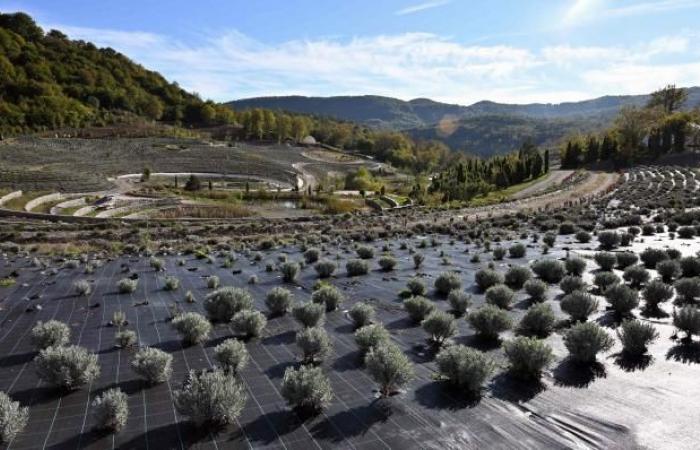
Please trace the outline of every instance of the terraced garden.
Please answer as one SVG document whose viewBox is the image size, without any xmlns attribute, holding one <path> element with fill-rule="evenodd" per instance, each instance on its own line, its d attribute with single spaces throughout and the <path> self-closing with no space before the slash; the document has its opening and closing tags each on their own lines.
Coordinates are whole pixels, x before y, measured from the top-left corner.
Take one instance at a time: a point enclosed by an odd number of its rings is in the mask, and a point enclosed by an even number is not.
<svg viewBox="0 0 700 450">
<path fill-rule="evenodd" d="M 697 385 L 699 350 L 693 335 L 699 332 L 700 265 L 695 212 L 675 206 L 694 199 L 695 185 L 691 173 L 668 165 L 638 169 L 623 175 L 617 185 L 585 203 L 575 203 L 533 216 L 495 215 L 477 223 L 434 220 L 430 226 L 420 219 L 401 231 L 374 235 L 378 223 L 397 223 L 408 210 L 385 217 L 363 216 L 344 222 L 349 228 L 261 239 L 204 227 L 200 237 L 172 238 L 166 228 L 141 246 L 130 244 L 113 257 L 95 252 L 77 260 L 27 255 L 20 246 L 3 245 L 0 278 L 14 280 L 1 290 L 0 342 L 2 373 L 0 389 L 29 410 L 27 428 L 9 443 L 9 448 L 127 448 L 242 447 L 265 448 L 325 447 L 366 448 L 476 448 L 498 440 L 504 447 L 551 448 L 681 448 L 700 438 L 691 425 L 698 420 Z M 229 338 L 239 341 L 250 361 L 227 380 L 239 392 L 227 426 L 212 428 L 195 427 L 187 409 L 177 402 L 189 370 L 208 370 L 221 365 L 218 346 Z M 70 339 L 60 345 L 78 345 L 97 355 L 100 374 L 72 390 L 54 389 L 37 370 L 35 324 L 55 319 L 68 325 Z M 221 285 L 248 291 L 251 300 L 240 317 L 216 323 L 193 344 L 184 343 L 179 323 L 195 313 L 213 320 L 211 305 Z M 129 418 L 117 434 L 100 431 L 94 400 L 111 387 L 125 394 Z M 133 365 L 140 348 L 157 348 L 172 357 L 172 370 L 163 383 L 147 384 Z M 304 368 L 318 378 L 304 397 L 320 399 L 312 410 L 301 408 L 289 391 L 292 374 Z M 648 189 L 670 200 L 651 210 L 633 203 Z M 300 312 L 316 302 L 321 304 L 321 323 Z M 135 332 L 128 346 L 115 346 L 115 332 Z M 376 367 L 402 374 L 388 383 Z M 123 291 L 121 279 L 133 279 L 134 292 Z M 449 361 L 467 365 L 457 370 Z M 142 254 L 149 247 L 156 258 Z"/>
<path fill-rule="evenodd" d="M 191 139 L 157 138 L 103 140 L 79 139 L 46 139 L 26 137 L 3 141 L 0 154 L 0 188 L 7 192 L 21 192 L 20 196 L 8 201 L 7 210 L 26 210 L 27 202 L 51 192 L 53 196 L 30 208 L 34 213 L 91 217 L 180 217 L 185 214 L 195 218 L 225 218 L 257 215 L 273 217 L 297 214 L 298 207 L 291 208 L 268 204 L 279 191 L 300 191 L 306 193 L 332 178 L 339 179 L 361 167 L 382 168 L 382 164 L 354 157 L 347 159 L 318 157 L 333 152 L 276 144 L 262 145 L 214 142 Z M 203 189 L 211 188 L 219 196 L 237 194 L 236 202 L 224 202 L 222 197 L 214 200 L 224 205 L 191 204 L 202 201 L 182 189 L 192 174 L 196 175 Z M 250 192 L 262 194 L 254 196 L 267 201 L 242 205 L 239 199 Z M 145 183 L 141 182 L 142 172 L 147 169 L 153 176 Z M 169 198 L 171 205 L 163 205 L 157 198 Z M 100 203 L 110 198 L 117 198 L 105 207 Z M 60 201 L 54 197 L 60 193 L 64 198 Z M 271 192 L 269 196 L 262 196 L 263 191 Z M 320 208 L 313 213 L 323 212 L 326 208 Z M 266 206 L 272 206 L 271 212 L 266 210 Z"/>
</svg>

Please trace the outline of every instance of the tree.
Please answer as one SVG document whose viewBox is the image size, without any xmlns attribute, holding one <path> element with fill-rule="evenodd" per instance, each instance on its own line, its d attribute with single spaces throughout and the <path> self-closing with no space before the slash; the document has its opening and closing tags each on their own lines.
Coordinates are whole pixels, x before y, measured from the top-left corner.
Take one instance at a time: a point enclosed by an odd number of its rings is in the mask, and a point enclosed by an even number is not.
<svg viewBox="0 0 700 450">
<path fill-rule="evenodd" d="M 635 159 L 639 154 L 643 141 L 647 135 L 649 123 L 649 116 L 648 111 L 634 107 L 623 107 L 615 120 L 615 129 L 619 146 L 618 156 L 615 163 L 624 165 L 629 163 Z"/>
<path fill-rule="evenodd" d="M 600 154 L 600 144 L 596 136 L 589 136 L 587 141 L 587 145 L 585 159 L 586 163 L 594 163 L 598 161 Z"/>
<path fill-rule="evenodd" d="M 606 134 L 603 139 L 600 149 L 600 160 L 605 161 L 613 159 L 617 152 L 617 142 L 614 137 L 609 134 Z"/>
<path fill-rule="evenodd" d="M 162 102 L 158 98 L 154 96 L 150 96 L 145 100 L 144 100 L 141 106 L 141 110 L 145 116 L 153 120 L 159 120 L 162 116 L 164 111 L 164 107 Z"/>
<path fill-rule="evenodd" d="M 305 117 L 299 115 L 295 115 L 292 120 L 291 126 L 292 134 L 294 138 L 297 142 L 301 141 L 309 132 L 309 120 Z"/>
<path fill-rule="evenodd" d="M 184 189 L 188 191 L 197 191 L 201 189 L 201 182 L 197 176 L 193 174 L 191 174 L 186 183 Z"/>
<path fill-rule="evenodd" d="M 653 108 L 660 107 L 668 114 L 670 114 L 681 108 L 687 100 L 688 96 L 686 89 L 682 88 L 677 88 L 675 84 L 670 84 L 665 87 L 653 92 L 650 99 L 647 104 L 647 108 Z"/>
<path fill-rule="evenodd" d="M 256 108 L 251 111 L 249 127 L 249 135 L 253 136 L 260 140 L 263 138 L 265 129 L 265 116 L 263 110 Z"/>
<path fill-rule="evenodd" d="M 276 136 L 279 144 L 280 143 L 289 136 L 292 128 L 292 121 L 288 115 L 281 113 L 276 117 Z"/>
<path fill-rule="evenodd" d="M 0 28 L 4 28 L 9 29 L 28 40 L 40 40 L 43 36 L 43 31 L 34 21 L 30 16 L 24 13 L 18 13 L 20 12 L 12 14 L 0 14 Z"/>
</svg>

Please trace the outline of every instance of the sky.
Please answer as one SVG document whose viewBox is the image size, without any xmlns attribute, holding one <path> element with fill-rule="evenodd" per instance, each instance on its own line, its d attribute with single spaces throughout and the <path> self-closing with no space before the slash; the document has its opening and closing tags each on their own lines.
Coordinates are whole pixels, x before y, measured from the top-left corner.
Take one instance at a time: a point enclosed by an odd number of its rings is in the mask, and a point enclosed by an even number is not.
<svg viewBox="0 0 700 450">
<path fill-rule="evenodd" d="M 700 85 L 700 0 L 311 0 L 130 0 L 108 1 L 82 0 L 0 0 L 0 12 L 25 11 L 45 29 L 59 29 L 71 37 L 114 48 L 147 68 L 161 72 L 167 78 L 208 99 L 224 101 L 257 96 L 286 95 L 383 95 L 407 100 L 421 97 L 466 105 L 483 100 L 516 103 L 576 101 L 605 95 L 642 94 L 672 83 L 683 86 Z"/>
</svg>

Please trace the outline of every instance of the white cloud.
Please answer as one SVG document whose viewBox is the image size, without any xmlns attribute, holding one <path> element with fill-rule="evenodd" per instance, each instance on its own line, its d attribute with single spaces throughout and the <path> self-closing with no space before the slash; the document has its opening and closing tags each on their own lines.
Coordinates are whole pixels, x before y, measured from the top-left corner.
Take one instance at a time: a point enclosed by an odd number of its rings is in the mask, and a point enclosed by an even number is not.
<svg viewBox="0 0 700 450">
<path fill-rule="evenodd" d="M 627 56 L 627 52 L 623 49 L 612 47 L 588 46 L 578 46 L 574 47 L 569 45 L 557 45 L 559 46 L 545 47 L 542 51 L 542 55 L 546 60 L 555 64 L 566 65 L 571 65 L 572 63 L 606 61 L 617 59 L 622 59 Z"/>
<path fill-rule="evenodd" d="M 629 5 L 609 8 L 606 12 L 607 15 L 612 16 L 626 16 L 658 13 L 683 9 L 696 8 L 700 7 L 700 1 L 696 0 L 661 0 L 659 1 L 654 1 L 638 3 Z"/>
<path fill-rule="evenodd" d="M 622 65 L 589 70 L 582 74 L 582 80 L 594 90 L 606 89 L 615 93 L 641 93 L 650 92 L 666 84 L 675 84 L 681 86 L 691 86 L 700 84 L 700 63 L 685 63 L 662 65 L 649 65 L 645 64 L 631 65 Z"/>
<path fill-rule="evenodd" d="M 672 36 L 662 36 L 651 41 L 634 46 L 628 47 L 612 46 L 608 47 L 600 46 L 578 46 L 562 45 L 546 47 L 542 49 L 541 55 L 546 61 L 559 66 L 570 67 L 588 64 L 605 65 L 626 63 L 628 64 L 652 61 L 655 57 L 686 54 L 690 47 L 690 37 L 683 35 L 676 35 Z"/>
<path fill-rule="evenodd" d="M 570 8 L 565 13 L 562 21 L 564 25 L 573 25 L 580 21 L 587 19 L 592 15 L 604 4 L 604 0 L 575 0 Z"/>
<path fill-rule="evenodd" d="M 531 49 L 517 46 L 495 45 L 467 45 L 429 33 L 411 33 L 342 39 L 293 40 L 274 45 L 267 45 L 234 31 L 221 35 L 207 37 L 197 44 L 180 42 L 157 34 L 58 26 L 71 37 L 92 41 L 101 46 L 110 46 L 149 68 L 159 71 L 185 88 L 199 93 L 204 97 L 222 101 L 251 96 L 299 94 L 308 95 L 348 95 L 371 94 L 393 96 L 405 99 L 427 97 L 443 101 L 466 104 L 485 99 L 512 103 L 573 101 L 605 94 L 626 94 L 647 92 L 664 84 L 700 85 L 700 70 L 689 52 L 700 44 L 698 35 L 684 34 L 664 37 L 627 47 L 578 46 L 562 45 Z"/>
<path fill-rule="evenodd" d="M 700 0 L 657 0 L 653 1 L 629 3 L 620 5 L 619 1 L 615 4 L 609 0 L 574 0 L 571 5 L 565 12 L 562 18 L 561 25 L 565 27 L 572 27 L 584 24 L 597 19 L 607 19 L 641 15 L 658 14 L 666 12 L 687 9 L 700 8 Z"/>
<path fill-rule="evenodd" d="M 166 40 L 159 35 L 147 32 L 135 31 L 125 31 L 67 26 L 56 26 L 48 25 L 43 27 L 47 30 L 52 29 L 57 29 L 72 38 L 107 43 L 103 45 L 118 47 L 124 47 L 132 49 L 147 49 L 156 46 L 160 46 L 167 45 Z"/>
<path fill-rule="evenodd" d="M 426 10 L 431 9 L 448 4 L 452 0 L 433 0 L 431 1 L 427 1 L 423 3 L 408 6 L 399 10 L 394 13 L 397 15 L 404 15 L 411 14 Z"/>
</svg>

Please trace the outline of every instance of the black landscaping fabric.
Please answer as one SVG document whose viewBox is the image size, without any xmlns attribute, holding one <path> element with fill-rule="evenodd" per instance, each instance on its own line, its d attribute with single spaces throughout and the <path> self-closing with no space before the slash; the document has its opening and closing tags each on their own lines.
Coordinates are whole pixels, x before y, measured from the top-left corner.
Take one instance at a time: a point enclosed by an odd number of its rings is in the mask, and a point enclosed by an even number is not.
<svg viewBox="0 0 700 450">
<path fill-rule="evenodd" d="M 339 268 L 330 282 L 342 289 L 346 300 L 339 311 L 328 313 L 324 327 L 332 337 L 333 353 L 323 365 L 336 395 L 329 408 L 314 417 L 301 417 L 287 406 L 279 391 L 284 370 L 299 363 L 294 337 L 299 327 L 290 316 L 270 318 L 262 337 L 246 343 L 252 361 L 240 376 L 250 396 L 236 424 L 215 433 L 196 428 L 174 410 L 172 396 L 189 370 L 214 366 L 213 347 L 235 333 L 228 325 L 216 325 L 207 343 L 184 348 L 169 322 L 174 302 L 181 310 L 203 312 L 202 301 L 208 293 L 205 276 L 218 274 L 222 286 L 246 287 L 254 295 L 256 308 L 265 312 L 264 296 L 272 287 L 284 285 L 300 300 L 308 300 L 317 277 L 311 265 L 304 268 L 295 284 L 283 284 L 279 272 L 266 272 L 265 262 L 276 262 L 279 254 L 286 253 L 290 260 L 303 260 L 301 250 L 294 245 L 263 253 L 262 262 L 239 254 L 235 267 L 241 274 L 222 267 L 223 257 L 218 255 L 212 264 L 189 255 L 164 257 L 167 271 L 158 273 L 149 266 L 148 257 L 121 258 L 106 262 L 89 275 L 82 268 L 60 268 L 56 274 L 31 266 L 29 257 L 0 257 L 0 276 L 19 271 L 16 286 L 0 289 L 0 389 L 31 408 L 29 425 L 7 448 L 105 449 L 236 448 L 302 449 L 323 448 L 391 449 L 524 448 L 634 448 L 639 438 L 671 449 L 697 446 L 700 390 L 693 356 L 675 349 L 668 318 L 658 321 L 662 337 L 652 348 L 653 359 L 647 367 L 632 368 L 618 362 L 612 354 L 599 357 L 600 365 L 584 370 L 568 363 L 559 333 L 548 338 L 558 358 L 539 384 L 521 382 L 504 373 L 502 350 L 476 340 L 465 319 L 459 319 L 459 333 L 453 340 L 489 352 L 501 365 L 479 400 L 466 398 L 435 379 L 434 349 L 427 343 L 424 331 L 408 320 L 397 294 L 412 276 L 421 275 L 438 307 L 448 310 L 447 302 L 433 294 L 432 284 L 439 272 L 457 270 L 466 289 L 474 294 L 474 308 L 483 303 L 483 295 L 473 288 L 474 271 L 492 259 L 484 254 L 480 263 L 468 262 L 478 248 L 438 236 L 439 246 L 416 250 L 426 255 L 424 266 L 416 272 L 409 251 L 400 249 L 398 241 L 388 242 L 399 264 L 393 272 L 379 272 L 376 258 L 367 262 L 373 267 L 369 275 L 352 278 L 345 276 L 345 261 L 355 256 L 349 248 L 331 248 L 322 256 L 335 260 Z M 344 311 L 362 299 L 372 302 L 393 339 L 414 362 L 417 377 L 402 394 L 379 401 L 374 383 L 365 372 L 353 338 L 353 328 Z M 38 380 L 32 360 L 36 353 L 30 345 L 30 330 L 38 320 L 60 319 L 71 326 L 71 341 L 98 354 L 102 374 L 93 384 L 69 393 L 60 393 Z M 134 351 L 114 348 L 115 328 L 107 326 L 115 311 L 124 311 L 142 346 L 152 346 L 172 353 L 174 360 L 171 382 L 149 387 L 128 367 Z M 89 404 L 97 394 L 116 386 L 128 394 L 130 415 L 126 427 L 114 436 L 95 431 Z M 116 289 L 123 263 L 140 275 L 137 292 L 119 295 Z M 539 244 L 524 257 L 494 262 L 501 272 L 510 264 L 525 264 L 542 256 Z M 545 257 L 563 258 L 565 246 L 582 251 L 589 246 L 559 237 L 558 249 Z M 94 286 L 90 297 L 74 296 L 73 281 L 87 278 Z M 522 290 L 510 313 L 519 319 L 529 305 Z M 162 289 L 166 274 L 181 279 L 180 289 L 171 293 Z M 556 286 L 549 289 L 549 302 L 560 316 Z M 198 302 L 189 305 L 183 300 L 186 291 L 192 290 Z M 607 315 L 602 304 L 597 320 L 605 324 Z M 408 238 L 409 245 L 417 246 L 423 238 Z M 378 256 L 385 241 L 372 244 Z M 258 275 L 258 284 L 247 284 L 251 275 Z M 42 309 L 27 313 L 27 308 L 39 304 Z M 184 267 L 176 264 L 178 257 L 187 259 Z M 442 251 L 450 264 L 442 264 Z"/>
</svg>

